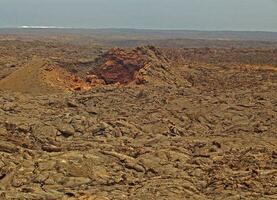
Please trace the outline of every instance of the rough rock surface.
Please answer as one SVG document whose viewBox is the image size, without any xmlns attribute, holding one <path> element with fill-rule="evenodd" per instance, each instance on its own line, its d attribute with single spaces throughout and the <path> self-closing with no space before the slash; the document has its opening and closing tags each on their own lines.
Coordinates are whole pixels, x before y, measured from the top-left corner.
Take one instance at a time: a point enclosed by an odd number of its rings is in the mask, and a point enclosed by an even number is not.
<svg viewBox="0 0 277 200">
<path fill-rule="evenodd" d="M 162 63 L 168 67 L 150 67 L 143 77 L 149 81 L 145 84 L 129 84 L 124 86 L 116 84 L 98 86 L 89 91 L 74 93 L 62 93 L 42 95 L 34 95 L 5 91 L 0 93 L 0 199 L 84 199 L 103 200 L 120 199 L 125 200 L 166 199 L 263 199 L 277 199 L 277 100 L 277 81 L 276 70 L 262 66 L 258 69 L 222 65 L 203 66 L 193 62 L 189 63 L 172 59 Z"/>
</svg>

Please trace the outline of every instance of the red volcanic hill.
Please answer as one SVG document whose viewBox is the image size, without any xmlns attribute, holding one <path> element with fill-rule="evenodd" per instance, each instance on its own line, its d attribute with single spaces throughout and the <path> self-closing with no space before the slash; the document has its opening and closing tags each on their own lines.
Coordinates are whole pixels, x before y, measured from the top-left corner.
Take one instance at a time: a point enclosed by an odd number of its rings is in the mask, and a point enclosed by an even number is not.
<svg viewBox="0 0 277 200">
<path fill-rule="evenodd" d="M 96 67 L 89 72 L 89 74 L 94 75 L 103 80 L 107 84 L 113 84 L 117 83 L 122 84 L 134 83 L 139 84 L 147 83 L 154 79 L 157 80 L 166 80 L 170 79 L 170 75 L 172 70 L 169 60 L 164 56 L 161 50 L 156 48 L 152 46 L 147 46 L 143 47 L 138 47 L 134 49 L 126 49 L 114 48 L 104 53 L 96 59 Z"/>
</svg>

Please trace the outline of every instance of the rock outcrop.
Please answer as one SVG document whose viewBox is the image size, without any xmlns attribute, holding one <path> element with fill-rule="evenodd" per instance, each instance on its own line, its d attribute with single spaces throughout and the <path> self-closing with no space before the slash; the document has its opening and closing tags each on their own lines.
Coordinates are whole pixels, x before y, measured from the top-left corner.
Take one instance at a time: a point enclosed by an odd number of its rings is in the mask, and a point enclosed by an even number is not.
<svg viewBox="0 0 277 200">
<path fill-rule="evenodd" d="M 107 84 L 116 84 L 116 83 L 125 85 L 131 83 L 140 84 L 149 83 L 149 82 L 153 83 L 158 80 L 162 82 L 166 82 L 172 79 L 173 68 L 170 66 L 170 62 L 163 54 L 161 50 L 152 46 L 145 46 L 143 47 L 138 47 L 134 49 L 126 49 L 114 48 L 106 52 L 99 56 L 96 60 L 96 67 L 91 70 L 90 74 L 96 75 L 98 78 L 103 80 Z"/>
</svg>

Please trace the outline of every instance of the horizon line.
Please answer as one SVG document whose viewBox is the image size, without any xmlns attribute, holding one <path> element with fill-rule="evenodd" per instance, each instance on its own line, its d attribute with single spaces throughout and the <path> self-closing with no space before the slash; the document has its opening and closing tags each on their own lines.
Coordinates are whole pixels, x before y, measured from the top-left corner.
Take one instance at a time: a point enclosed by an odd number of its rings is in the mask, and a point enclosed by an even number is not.
<svg viewBox="0 0 277 200">
<path fill-rule="evenodd" d="M 127 27 L 94 27 L 96 28 L 88 27 L 76 27 L 56 26 L 51 26 L 43 25 L 39 26 L 29 25 L 23 25 L 21 26 L 6 26 L 1 27 L 0 25 L 0 29 L 66 29 L 85 30 L 140 30 L 159 31 L 189 31 L 208 32 L 262 32 L 273 33 L 277 33 L 277 29 L 276 31 L 272 30 L 240 30 L 222 29 L 213 29 L 209 30 L 203 29 L 195 29 L 175 28 L 147 28 Z"/>
<path fill-rule="evenodd" d="M 0 29 L 58 29 L 85 30 L 139 30 L 158 31 L 186 31 L 205 32 L 256 32 L 273 33 L 277 33 L 277 29 L 276 31 L 272 30 L 242 30 L 214 29 L 209 30 L 201 29 L 193 29 L 173 28 L 143 28 L 119 27 L 101 27 L 103 28 L 98 27 L 94 28 L 90 27 L 76 27 L 56 26 L 49 26 L 43 25 L 39 26 L 29 25 L 23 25 L 21 26 L 9 26 L 11 27 L 6 26 L 0 27 Z"/>
</svg>

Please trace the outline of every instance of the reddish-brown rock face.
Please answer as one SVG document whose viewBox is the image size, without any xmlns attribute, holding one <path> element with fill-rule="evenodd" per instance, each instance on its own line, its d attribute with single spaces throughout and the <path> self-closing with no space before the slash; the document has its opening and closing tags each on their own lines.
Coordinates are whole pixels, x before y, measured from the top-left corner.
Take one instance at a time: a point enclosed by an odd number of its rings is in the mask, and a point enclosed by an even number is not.
<svg viewBox="0 0 277 200">
<path fill-rule="evenodd" d="M 100 58 L 99 67 L 92 73 L 94 73 L 100 78 L 104 80 L 106 84 L 113 84 L 115 83 L 126 84 L 131 82 L 134 81 L 135 74 L 149 62 L 149 57 L 145 51 L 142 51 L 142 48 L 137 48 L 133 50 L 125 50 L 117 48 L 115 48 L 110 50 L 101 56 L 103 57 Z"/>
<path fill-rule="evenodd" d="M 178 71 L 176 67 L 171 67 L 172 60 L 165 56 L 162 50 L 151 46 L 145 46 L 132 49 L 127 49 L 113 48 L 102 54 L 97 58 L 93 64 L 89 63 L 88 65 L 91 66 L 87 73 L 86 82 L 92 85 L 118 84 L 120 85 L 135 84 L 139 85 L 144 84 L 167 84 L 171 85 L 177 82 L 183 82 L 184 80 L 177 71 Z"/>
</svg>

